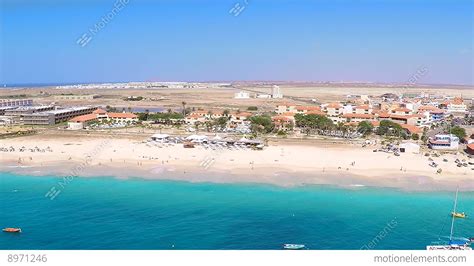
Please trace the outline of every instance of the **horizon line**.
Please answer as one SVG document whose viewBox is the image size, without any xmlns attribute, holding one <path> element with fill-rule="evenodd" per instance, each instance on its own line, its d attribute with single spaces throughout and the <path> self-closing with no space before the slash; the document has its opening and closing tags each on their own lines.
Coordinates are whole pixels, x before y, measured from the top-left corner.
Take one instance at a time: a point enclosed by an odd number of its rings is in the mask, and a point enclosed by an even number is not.
<svg viewBox="0 0 474 266">
<path fill-rule="evenodd" d="M 286 84 L 294 83 L 295 84 L 347 84 L 370 85 L 396 85 L 407 86 L 415 88 L 418 86 L 449 86 L 472 87 L 474 86 L 474 84 L 446 83 L 420 83 L 400 82 L 366 81 L 335 81 L 331 80 L 323 81 L 293 80 L 205 80 L 201 81 L 197 80 L 148 80 L 136 81 L 131 80 L 127 81 L 92 81 L 80 82 L 76 81 L 72 82 L 39 82 L 17 83 L 13 82 L 7 83 L 0 83 L 2 86 L 0 88 L 10 88 L 23 86 L 40 87 L 71 85 L 83 85 L 102 84 L 125 83 L 170 83 L 174 82 L 178 83 L 182 82 L 189 83 L 227 83 L 231 84 L 248 83 L 263 83 Z"/>
</svg>

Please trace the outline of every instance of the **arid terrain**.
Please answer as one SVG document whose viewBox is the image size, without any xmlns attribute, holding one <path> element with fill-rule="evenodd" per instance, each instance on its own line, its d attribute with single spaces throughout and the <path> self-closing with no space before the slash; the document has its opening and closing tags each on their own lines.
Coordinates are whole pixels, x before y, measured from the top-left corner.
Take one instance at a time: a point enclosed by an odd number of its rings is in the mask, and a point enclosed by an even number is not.
<svg viewBox="0 0 474 266">
<path fill-rule="evenodd" d="M 149 108 L 161 108 L 165 110 L 169 108 L 181 108 L 183 100 L 189 107 L 202 108 L 206 109 L 227 107 L 233 109 L 244 109 L 250 106 L 257 106 L 262 110 L 273 110 L 276 103 L 284 101 L 300 104 L 310 104 L 314 102 L 321 102 L 340 101 L 346 99 L 346 95 L 365 95 L 377 97 L 387 93 L 402 94 L 418 94 L 423 93 L 444 96 L 461 96 L 466 99 L 474 98 L 474 87 L 449 85 L 444 86 L 414 85 L 388 85 L 366 84 L 330 84 L 310 83 L 247 82 L 243 83 L 235 83 L 230 87 L 212 88 L 214 87 L 186 89 L 164 88 L 142 89 L 58 89 L 54 87 L 28 88 L 21 88 L 0 90 L 0 98 L 19 96 L 31 98 L 38 104 L 49 104 L 53 102 L 59 105 L 83 105 L 112 106 L 122 108 L 134 107 Z M 284 97 L 283 99 L 260 99 L 254 98 L 255 93 L 270 93 L 273 84 L 279 84 Z M 53 95 L 72 94 L 76 95 L 87 94 L 94 94 L 100 96 L 92 100 L 56 100 Z M 250 92 L 250 99 L 234 99 L 234 94 L 240 91 Z M 142 101 L 126 101 L 122 99 L 129 96 L 144 97 Z"/>
</svg>

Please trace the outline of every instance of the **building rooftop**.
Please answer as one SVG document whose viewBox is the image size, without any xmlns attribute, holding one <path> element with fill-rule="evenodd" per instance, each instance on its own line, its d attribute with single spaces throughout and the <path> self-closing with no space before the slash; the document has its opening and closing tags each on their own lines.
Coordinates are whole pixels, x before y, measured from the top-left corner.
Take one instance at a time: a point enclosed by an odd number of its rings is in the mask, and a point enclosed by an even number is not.
<svg viewBox="0 0 474 266">
<path fill-rule="evenodd" d="M 391 116 L 390 114 L 390 118 L 405 120 L 412 118 L 413 118 L 417 117 L 413 115 L 398 115 L 392 114 Z"/>
<path fill-rule="evenodd" d="M 42 106 L 20 106 L 15 108 L 15 110 L 20 111 L 38 110 L 45 108 L 51 108 L 54 106 L 50 105 L 46 105 Z"/>
<path fill-rule="evenodd" d="M 393 112 L 411 112 L 411 110 L 407 108 L 401 107 L 397 108 L 396 108 L 391 111 Z"/>
<path fill-rule="evenodd" d="M 306 114 L 310 114 L 319 115 L 325 116 L 327 114 L 320 110 L 309 110 L 311 111 L 307 111 Z"/>
<path fill-rule="evenodd" d="M 335 109 L 339 108 L 342 108 L 343 106 L 341 104 L 337 103 L 331 103 L 327 105 L 326 108 L 337 108 Z"/>
<path fill-rule="evenodd" d="M 138 116 L 132 113 L 107 113 L 108 117 L 111 118 L 137 118 Z"/>
<path fill-rule="evenodd" d="M 351 113 L 347 113 L 342 115 L 343 118 L 358 118 L 369 119 L 373 119 L 374 117 L 374 115 L 370 114 L 357 114 Z"/>
<path fill-rule="evenodd" d="M 298 106 L 295 108 L 299 111 L 305 111 L 303 110 L 310 111 L 319 111 L 322 109 L 318 106 Z"/>
<path fill-rule="evenodd" d="M 416 126 L 403 124 L 402 126 L 401 124 L 401 127 L 407 130 L 412 134 L 416 133 L 417 134 L 423 133 L 423 129 L 419 127 Z"/>
<path fill-rule="evenodd" d="M 97 119 L 97 115 L 95 114 L 85 114 L 87 115 L 83 115 L 75 117 L 68 121 L 73 122 L 84 122 L 91 121 Z"/>
<path fill-rule="evenodd" d="M 56 114 L 68 113 L 66 112 L 80 111 L 85 110 L 90 108 L 92 107 L 68 107 L 70 108 L 58 109 L 54 110 L 45 112 L 46 113 L 53 114 L 57 115 Z"/>
<path fill-rule="evenodd" d="M 356 106 L 355 109 L 359 109 L 368 110 L 370 109 L 370 106 L 368 105 L 358 105 L 360 106 Z"/>
</svg>

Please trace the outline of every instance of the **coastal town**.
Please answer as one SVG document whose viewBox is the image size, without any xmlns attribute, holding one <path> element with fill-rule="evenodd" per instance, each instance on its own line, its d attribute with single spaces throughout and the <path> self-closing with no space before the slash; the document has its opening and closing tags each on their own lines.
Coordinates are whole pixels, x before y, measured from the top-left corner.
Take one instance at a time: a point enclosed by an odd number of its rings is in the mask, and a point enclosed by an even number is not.
<svg viewBox="0 0 474 266">
<path fill-rule="evenodd" d="M 343 265 L 418 264 L 472 265 L 474 237 L 474 163 L 473 0 L 445 1 L 249 1 L 141 1 L 119 0 L 83 1 L 5 0 L 0 3 L 0 198 L 0 258 L 6 264 L 38 263 L 52 265 L 158 265 L 299 265 L 328 264 Z"/>
<path fill-rule="evenodd" d="M 316 182 L 310 177 L 283 181 L 282 172 L 300 171 L 320 175 L 340 174 L 358 176 L 414 174 L 447 181 L 454 177 L 469 180 L 474 170 L 474 152 L 473 101 L 460 94 L 445 95 L 434 90 L 420 93 L 340 94 L 325 101 L 312 97 L 296 97 L 290 94 L 299 91 L 284 85 L 266 84 L 252 88 L 247 85 L 214 84 L 207 87 L 221 91 L 220 97 L 228 97 L 230 101 L 210 106 L 192 99 L 192 91 L 204 91 L 205 84 L 192 86 L 182 86 L 191 100 L 181 98 L 166 102 L 148 98 L 144 90 L 140 95 L 123 95 L 120 88 L 115 91 L 128 106 L 110 105 L 103 90 L 95 88 L 93 93 L 87 94 L 74 88 L 28 89 L 30 95 L 6 95 L 0 102 L 0 116 L 1 130 L 0 151 L 3 161 L 9 163 L 10 169 L 45 168 L 49 164 L 84 160 L 84 156 L 104 139 L 114 142 L 114 150 L 107 155 L 103 152 L 87 167 L 114 165 L 117 160 L 140 167 L 145 176 L 153 177 L 171 171 L 184 173 L 194 168 L 214 174 L 230 166 L 237 173 L 251 175 L 247 181 L 267 182 L 254 174 L 261 171 L 272 176 L 268 182 L 286 185 Z M 157 95 L 168 83 L 148 90 L 149 94 Z M 370 160 L 389 159 L 374 166 Z M 161 170 L 152 170 L 158 161 Z M 172 84 L 171 89 L 179 91 L 178 85 Z M 59 150 L 60 154 L 54 156 L 51 152 Z M 323 158 L 315 162 L 310 159 Z M 274 167 L 272 171 L 262 171 Z M 53 94 L 60 89 L 61 93 Z"/>
</svg>

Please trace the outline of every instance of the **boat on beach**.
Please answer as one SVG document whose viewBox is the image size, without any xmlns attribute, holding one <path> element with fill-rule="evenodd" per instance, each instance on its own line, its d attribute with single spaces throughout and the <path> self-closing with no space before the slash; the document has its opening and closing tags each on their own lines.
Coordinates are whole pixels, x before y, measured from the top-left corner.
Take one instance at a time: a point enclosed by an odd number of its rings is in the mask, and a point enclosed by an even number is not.
<svg viewBox="0 0 474 266">
<path fill-rule="evenodd" d="M 185 142 L 184 144 L 183 142 L 183 147 L 186 148 L 195 148 L 195 147 L 194 143 L 190 142 Z"/>
<path fill-rule="evenodd" d="M 301 244 L 284 244 L 283 247 L 284 249 L 293 250 L 300 250 L 305 249 L 305 245 Z"/>
<path fill-rule="evenodd" d="M 450 237 L 448 243 L 442 244 L 437 244 L 425 246 L 427 250 L 472 250 L 471 246 L 469 245 L 472 243 L 472 239 L 456 240 L 453 239 L 454 227 L 455 219 L 458 218 L 465 218 L 465 214 L 456 212 L 458 196 L 459 189 L 457 189 L 454 204 L 453 210 L 451 213 L 451 222 Z"/>
<path fill-rule="evenodd" d="M 21 231 L 21 228 L 6 228 L 2 229 L 3 232 L 10 233 L 21 233 L 22 229 Z"/>
</svg>

